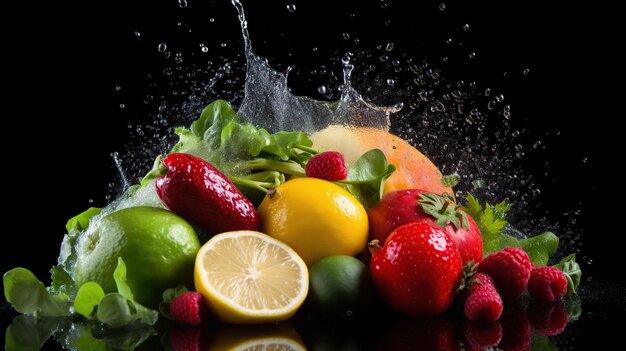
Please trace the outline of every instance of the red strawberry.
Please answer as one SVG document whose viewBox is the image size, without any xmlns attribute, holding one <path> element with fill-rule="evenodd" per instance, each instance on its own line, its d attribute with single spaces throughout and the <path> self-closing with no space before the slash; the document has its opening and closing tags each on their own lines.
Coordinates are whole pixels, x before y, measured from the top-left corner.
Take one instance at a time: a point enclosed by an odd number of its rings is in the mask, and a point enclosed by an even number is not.
<svg viewBox="0 0 626 351">
<path fill-rule="evenodd" d="M 370 228 L 370 240 L 378 239 L 380 243 L 384 243 L 390 233 L 399 226 L 413 222 L 424 222 L 442 227 L 455 242 L 460 252 L 463 264 L 473 261 L 477 263 L 481 261 L 483 256 L 483 245 L 482 236 L 478 227 L 474 220 L 457 205 L 444 197 L 418 189 L 404 189 L 386 193 L 378 204 L 368 210 L 368 216 Z"/>
<path fill-rule="evenodd" d="M 256 230 L 258 226 L 258 220 L 255 207 L 235 186 L 227 177 L 205 160 L 189 154 L 177 153 L 172 153 L 162 161 L 168 170 L 166 174 L 158 177 L 155 184 L 158 196 L 169 209 L 202 228 L 212 234 L 235 230 Z"/>
<path fill-rule="evenodd" d="M 544 301 L 553 301 L 561 299 L 567 292 L 567 279 L 562 271 L 554 267 L 545 266 L 543 267 L 535 267 L 531 272 L 528 284 L 528 292 L 533 298 Z"/>
<path fill-rule="evenodd" d="M 508 247 L 489 255 L 482 260 L 477 268 L 478 272 L 485 273 L 492 277 L 496 287 L 502 298 L 506 299 L 518 297 L 526 288 L 532 267 L 532 264 L 526 252 L 522 248 Z"/>
<path fill-rule="evenodd" d="M 202 350 L 200 343 L 201 335 L 201 329 L 198 327 L 187 327 L 185 328 L 175 327 L 171 329 L 170 336 L 170 341 L 173 351 L 198 351 Z"/>
<path fill-rule="evenodd" d="M 170 308 L 170 313 L 175 320 L 184 323 L 192 325 L 197 325 L 201 324 L 207 313 L 207 308 L 202 295 L 196 292 L 186 292 L 176 297 L 171 301 Z"/>
<path fill-rule="evenodd" d="M 335 151 L 327 151 L 316 155 L 309 159 L 306 164 L 305 171 L 307 176 L 322 179 L 329 181 L 336 181 L 343 180 L 347 177 L 348 172 L 343 154 Z"/>
<path fill-rule="evenodd" d="M 527 307 L 527 313 L 530 323 L 536 334 L 543 336 L 554 336 L 563 332 L 567 325 L 568 321 L 567 311 L 562 301 L 547 302 L 543 301 L 534 301 Z"/>
<path fill-rule="evenodd" d="M 476 273 L 472 278 L 470 283 L 469 292 L 464 304 L 464 314 L 469 320 L 484 319 L 494 321 L 499 319 L 503 310 L 503 303 L 491 277 L 483 273 Z"/>
<path fill-rule="evenodd" d="M 436 315 L 444 312 L 451 304 L 461 276 L 461 257 L 455 243 L 440 226 L 420 222 L 416 222 L 400 226 L 389 237 L 383 248 L 377 247 L 374 240 L 370 245 L 373 255 L 370 265 L 370 271 L 376 287 L 382 299 L 391 307 L 401 313 L 409 315 Z"/>
<path fill-rule="evenodd" d="M 474 351 L 483 350 L 489 347 L 494 347 L 498 345 L 502 339 L 503 331 L 500 321 L 476 320 L 474 321 L 467 321 L 463 328 L 463 333 L 470 350 Z"/>
</svg>

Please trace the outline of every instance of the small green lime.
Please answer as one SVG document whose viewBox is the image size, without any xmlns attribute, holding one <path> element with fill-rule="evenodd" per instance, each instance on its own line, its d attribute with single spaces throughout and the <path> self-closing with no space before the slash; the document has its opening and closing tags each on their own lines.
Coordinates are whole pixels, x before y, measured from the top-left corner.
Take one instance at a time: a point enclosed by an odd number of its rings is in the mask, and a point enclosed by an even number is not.
<svg viewBox="0 0 626 351">
<path fill-rule="evenodd" d="M 313 265 L 310 270 L 310 278 L 309 295 L 315 308 L 319 308 L 326 311 L 340 311 L 344 312 L 362 307 L 373 297 L 373 287 L 368 268 L 359 260 L 351 256 L 337 255 L 325 258 Z"/>
<path fill-rule="evenodd" d="M 166 289 L 182 284 L 193 288 L 193 276 L 195 257 L 200 247 L 199 241 L 195 231 L 189 223 L 177 215 L 164 209 L 149 207 L 132 207 L 110 213 L 91 225 L 81 236 L 77 243 L 77 258 L 74 274 L 75 281 L 79 286 L 88 281 L 94 281 L 100 284 L 105 292 L 117 291 L 113 274 L 120 256 L 127 266 L 127 282 L 138 302 L 150 308 L 155 308 L 161 300 L 162 292 Z"/>
</svg>

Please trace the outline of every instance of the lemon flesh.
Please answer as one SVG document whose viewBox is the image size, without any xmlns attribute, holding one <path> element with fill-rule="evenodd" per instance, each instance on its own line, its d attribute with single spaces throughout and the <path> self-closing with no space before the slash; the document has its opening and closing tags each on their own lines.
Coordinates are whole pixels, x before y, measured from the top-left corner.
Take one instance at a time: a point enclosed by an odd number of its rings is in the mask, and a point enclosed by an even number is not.
<svg viewBox="0 0 626 351">
<path fill-rule="evenodd" d="M 293 249 L 281 242 L 262 233 L 253 231 L 234 231 L 216 235 L 203 245 L 196 258 L 194 276 L 196 291 L 202 294 L 217 317 L 226 322 L 242 324 L 274 322 L 284 320 L 292 316 L 302 304 L 308 293 L 308 270 L 306 265 Z"/>
</svg>

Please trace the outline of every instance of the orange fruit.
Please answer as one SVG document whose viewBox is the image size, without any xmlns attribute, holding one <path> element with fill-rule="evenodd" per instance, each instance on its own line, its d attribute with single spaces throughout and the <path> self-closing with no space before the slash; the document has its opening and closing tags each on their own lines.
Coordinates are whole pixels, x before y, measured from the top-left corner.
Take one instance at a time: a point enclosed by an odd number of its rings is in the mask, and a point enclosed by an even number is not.
<svg viewBox="0 0 626 351">
<path fill-rule="evenodd" d="M 427 157 L 403 139 L 384 130 L 375 128 L 354 128 L 338 125 L 332 125 L 311 135 L 314 147 L 323 151 L 339 151 L 343 154 L 348 165 L 354 162 L 364 153 L 372 149 L 377 148 L 383 151 L 389 163 L 395 165 L 397 169 L 385 183 L 384 193 L 404 189 L 420 189 L 439 194 L 447 193 L 454 194 L 452 189 L 443 185 L 441 181 L 442 174 L 436 165 Z"/>
</svg>

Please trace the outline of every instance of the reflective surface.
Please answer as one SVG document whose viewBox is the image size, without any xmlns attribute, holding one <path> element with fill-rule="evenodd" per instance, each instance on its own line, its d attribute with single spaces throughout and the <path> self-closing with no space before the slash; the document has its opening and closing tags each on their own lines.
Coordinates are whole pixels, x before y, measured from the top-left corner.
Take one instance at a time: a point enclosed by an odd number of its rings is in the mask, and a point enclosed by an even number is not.
<svg viewBox="0 0 626 351">
<path fill-rule="evenodd" d="M 289 78 L 295 92 L 324 98 L 328 79 L 307 81 L 312 70 L 320 71 L 330 57 L 340 58 L 360 38 L 360 46 L 381 48 L 376 57 L 400 51 L 424 58 L 443 68 L 450 82 L 477 80 L 482 87 L 500 91 L 510 100 L 514 122 L 523 130 L 524 145 L 532 145 L 538 140 L 548 147 L 545 152 L 532 154 L 519 162 L 538 179 L 542 197 L 539 205 L 520 209 L 520 223 L 537 211 L 564 239 L 562 244 L 579 249 L 583 266 L 582 313 L 578 321 L 570 323 L 563 332 L 548 339 L 560 349 L 586 350 L 620 342 L 620 336 L 607 331 L 623 324 L 625 287 L 623 274 L 617 272 L 625 243 L 620 222 L 620 175 L 613 172 L 617 150 L 621 150 L 621 132 L 612 123 L 621 110 L 612 111 L 612 91 L 607 82 L 614 75 L 609 48 L 615 46 L 606 20 L 596 26 L 597 14 L 607 12 L 599 6 L 521 1 L 445 1 L 445 11 L 440 10 L 442 1 L 421 2 L 417 11 L 391 0 L 383 10 L 379 1 L 320 2 L 315 7 L 305 2 L 250 2 L 251 37 L 259 54 L 270 57 L 273 65 L 281 69 L 295 63 L 298 67 Z M 191 1 L 182 9 L 176 1 L 152 1 L 92 3 L 74 7 L 71 3 L 42 5 L 34 12 L 31 4 L 14 15 L 33 30 L 32 34 L 14 27 L 6 47 L 8 103 L 21 111 L 6 114 L 16 123 L 4 131 L 19 140 L 5 143 L 3 182 L 7 190 L 1 272 L 16 266 L 26 266 L 43 279 L 56 261 L 66 219 L 92 205 L 103 206 L 122 184 L 109 153 L 122 150 L 136 130 L 159 111 L 161 100 L 177 106 L 184 102 L 194 83 L 208 84 L 217 66 L 234 78 L 243 72 L 227 69 L 221 64 L 236 57 L 242 48 L 235 12 L 228 1 L 199 3 Z M 367 316 L 354 315 L 351 321 L 334 321 L 304 312 L 284 327 L 292 339 L 300 338 L 308 349 L 399 349 L 440 344 L 453 349 L 478 329 L 489 342 L 497 339 L 500 329 L 495 325 L 469 325 L 453 316 L 432 320 L 405 320 L 376 308 Z M 528 344 L 527 325 L 545 330 L 545 316 L 555 316 L 554 309 L 527 308 L 526 317 L 516 308 L 511 309 L 515 324 L 501 322 L 501 342 L 522 349 Z M 225 334 L 250 339 L 254 328 L 222 326 L 211 322 L 201 333 L 204 346 Z M 157 326 L 158 335 L 146 339 L 142 349 L 160 349 L 163 334 L 191 334 L 193 338 L 198 331 Z M 179 51 L 184 53 L 181 64 L 209 70 L 188 78 L 173 65 Z M 152 151 L 136 146 L 135 169 L 149 169 Z M 3 331 L 16 315 L 4 302 L 0 308 Z M 30 341 L 38 337 L 28 317 L 19 317 Z M 134 332 L 130 338 L 118 337 L 117 343 L 153 335 L 151 330 Z M 402 75 L 382 79 L 389 87 L 403 83 Z M 534 350 L 549 349 L 544 338 L 535 338 Z M 178 113 L 172 111 L 173 125 L 187 122 Z M 400 123 L 421 130 L 417 121 L 404 120 Z M 219 81 L 218 88 L 227 91 L 234 83 Z M 392 92 L 383 94 L 380 101 L 395 100 Z M 44 349 L 59 349 L 56 341 L 47 342 Z M 509 330 L 521 330 L 513 341 Z M 458 162 L 439 155 L 440 162 Z M 34 147 L 35 152 L 24 152 L 26 145 Z M 447 39 L 457 44 L 448 48 Z M 294 12 L 286 7 L 295 3 Z"/>
</svg>

